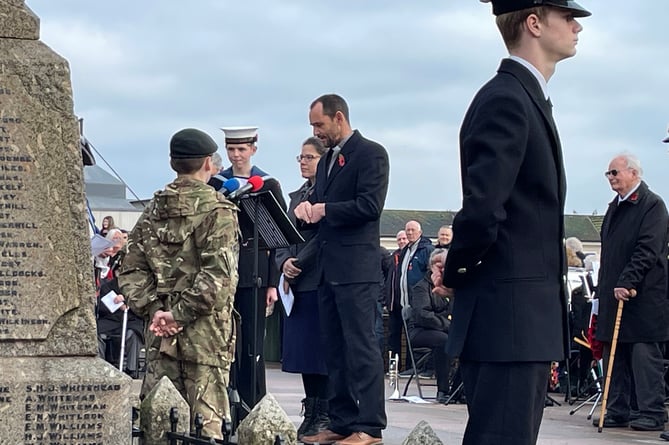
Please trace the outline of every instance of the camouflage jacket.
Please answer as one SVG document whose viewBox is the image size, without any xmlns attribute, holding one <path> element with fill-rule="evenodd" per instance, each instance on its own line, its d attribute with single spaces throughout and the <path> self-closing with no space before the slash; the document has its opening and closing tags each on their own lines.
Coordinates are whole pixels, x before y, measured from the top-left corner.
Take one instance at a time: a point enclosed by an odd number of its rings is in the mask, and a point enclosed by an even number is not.
<svg viewBox="0 0 669 445">
<path fill-rule="evenodd" d="M 145 332 L 148 359 L 157 358 L 158 350 L 184 361 L 228 368 L 234 354 L 233 300 L 238 280 L 237 264 L 239 255 L 237 208 L 207 184 L 192 179 L 178 178 L 163 190 L 156 192 L 130 234 L 127 254 L 119 276 L 120 287 L 132 310 L 147 320 Z M 147 328 L 157 310 L 171 310 L 177 322 L 184 330 L 169 339 L 156 338 Z"/>
</svg>

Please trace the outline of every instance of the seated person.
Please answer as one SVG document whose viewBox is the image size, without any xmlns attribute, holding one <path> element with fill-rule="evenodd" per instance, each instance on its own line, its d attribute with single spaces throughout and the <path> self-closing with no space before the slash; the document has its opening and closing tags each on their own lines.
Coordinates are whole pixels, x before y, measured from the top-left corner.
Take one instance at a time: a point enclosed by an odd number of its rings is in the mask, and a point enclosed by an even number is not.
<svg viewBox="0 0 669 445">
<path fill-rule="evenodd" d="M 117 364 L 120 357 L 106 357 L 107 341 L 112 340 L 112 354 L 120 354 L 121 337 L 123 322 L 123 314 L 126 306 L 124 305 L 112 313 L 104 303 L 98 301 L 97 319 L 98 353 L 100 357 L 107 360 L 111 363 Z M 128 309 L 128 316 L 125 342 L 124 365 L 124 370 L 135 379 L 138 375 L 138 365 L 139 359 L 138 354 L 144 343 L 143 332 L 144 326 L 143 319 Z M 125 302 L 124 298 L 120 291 L 116 277 L 111 280 L 104 281 L 100 287 L 100 297 L 104 296 L 112 290 L 117 294 L 114 300 L 116 303 Z"/>
<path fill-rule="evenodd" d="M 125 305 L 121 307 L 112 313 L 108 307 L 99 300 L 113 290 L 117 294 L 114 300 L 117 303 L 124 302 L 124 297 L 120 293 L 116 276 L 125 255 L 124 247 L 125 241 L 121 229 L 114 228 L 109 231 L 106 238 L 116 243 L 114 245 L 95 258 L 96 280 L 98 300 L 96 306 L 96 313 L 98 344 L 98 353 L 101 358 L 118 363 L 116 358 L 107 357 L 107 342 L 112 339 L 112 348 L 113 354 L 120 354 L 121 335 Z M 129 310 L 128 314 L 124 360 L 125 368 L 131 376 L 136 377 L 137 373 L 138 354 L 143 344 L 143 319 Z"/>
<path fill-rule="evenodd" d="M 441 296 L 433 293 L 433 284 L 431 280 L 432 269 L 437 262 L 444 263 L 446 249 L 435 249 L 431 254 L 429 260 L 429 268 L 425 276 L 413 286 L 410 295 L 411 316 L 407 319 L 407 326 L 412 347 L 422 347 L 431 348 L 434 364 L 438 391 L 437 396 L 437 403 L 443 403 L 448 399 L 449 385 L 450 361 L 445 349 L 450 323 L 450 301 L 448 296 Z"/>
</svg>

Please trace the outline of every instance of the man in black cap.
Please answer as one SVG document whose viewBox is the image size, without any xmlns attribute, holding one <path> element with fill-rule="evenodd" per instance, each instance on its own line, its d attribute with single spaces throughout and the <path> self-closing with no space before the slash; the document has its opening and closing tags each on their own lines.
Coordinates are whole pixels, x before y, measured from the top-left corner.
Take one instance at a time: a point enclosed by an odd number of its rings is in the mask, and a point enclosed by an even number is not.
<svg viewBox="0 0 669 445">
<path fill-rule="evenodd" d="M 453 223 L 454 237 L 445 264 L 442 277 L 436 274 L 434 278 L 455 291 L 453 318 L 449 336 L 448 355 L 459 356 L 469 414 L 463 445 L 527 445 L 536 443 L 544 406 L 551 361 L 564 358 L 567 350 L 565 272 L 563 212 L 566 186 L 560 142 L 552 115 L 547 86 L 558 62 L 575 54 L 578 34 L 583 29 L 575 18 L 590 16 L 589 12 L 574 2 L 561 0 L 492 0 L 493 14 L 510 56 L 503 60 L 496 76 L 480 89 L 465 116 L 460 134 L 463 204 Z"/>
<path fill-rule="evenodd" d="M 230 367 L 234 353 L 233 299 L 238 279 L 237 264 L 239 250 L 237 212 L 236 206 L 206 183 L 217 170 L 211 156 L 218 148 L 212 138 L 200 130 L 186 129 L 175 133 L 170 142 L 170 165 L 178 175 L 174 181 L 156 193 L 130 234 L 127 254 L 119 275 L 119 283 L 131 309 L 145 318 L 146 329 L 147 369 L 141 391 L 142 398 L 165 376 L 169 378 L 190 406 L 192 422 L 197 412 L 204 417 L 204 435 L 222 440 L 223 421 L 231 422 L 231 415 L 227 391 Z"/>
</svg>

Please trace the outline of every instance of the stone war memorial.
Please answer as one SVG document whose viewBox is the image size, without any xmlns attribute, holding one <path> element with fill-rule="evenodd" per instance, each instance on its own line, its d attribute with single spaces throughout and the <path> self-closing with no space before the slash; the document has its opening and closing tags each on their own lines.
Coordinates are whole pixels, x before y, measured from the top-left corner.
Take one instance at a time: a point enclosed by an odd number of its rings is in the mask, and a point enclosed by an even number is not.
<svg viewBox="0 0 669 445">
<path fill-rule="evenodd" d="M 39 20 L 22 0 L 0 0 L 0 371 L 0 445 L 75 445 L 88 444 L 111 445 L 131 444 L 131 379 L 96 356 L 97 350 L 91 254 L 83 190 L 83 171 L 77 119 L 74 115 L 70 70 L 67 62 L 39 40 Z"/>
</svg>

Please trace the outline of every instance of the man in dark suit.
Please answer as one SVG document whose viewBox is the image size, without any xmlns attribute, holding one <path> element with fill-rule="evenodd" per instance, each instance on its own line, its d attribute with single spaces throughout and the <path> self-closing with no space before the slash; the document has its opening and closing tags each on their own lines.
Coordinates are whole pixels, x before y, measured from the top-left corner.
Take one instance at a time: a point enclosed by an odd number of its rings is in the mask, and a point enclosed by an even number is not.
<svg viewBox="0 0 669 445">
<path fill-rule="evenodd" d="M 384 396 L 383 361 L 376 341 L 374 329 L 376 301 L 380 290 L 381 260 L 378 249 L 380 234 L 379 222 L 387 192 L 389 173 L 389 163 L 386 151 L 381 145 L 366 139 L 356 130 L 351 130 L 347 104 L 339 95 L 330 94 L 319 97 L 310 106 L 309 119 L 315 136 L 321 139 L 330 150 L 319 162 L 316 175 L 316 188 L 309 201 L 301 203 L 295 210 L 296 217 L 308 224 L 318 224 L 319 262 L 321 277 L 319 288 L 319 306 L 326 361 L 333 394 L 329 402 L 330 428 L 313 436 L 304 436 L 302 440 L 306 444 L 371 445 L 381 443 L 382 430 L 386 427 Z"/>
<path fill-rule="evenodd" d="M 465 115 L 460 135 L 463 204 L 453 223 L 454 237 L 443 269 L 443 285 L 456 290 L 448 347 L 449 356 L 459 356 L 469 414 L 463 445 L 536 444 L 545 401 L 550 361 L 565 358 L 567 309 L 564 283 L 566 267 L 563 244 L 563 215 L 565 184 L 561 148 L 553 118 L 546 85 L 559 61 L 574 56 L 578 33 L 583 29 L 575 18 L 589 16 L 589 12 L 571 0 L 492 0 L 494 15 L 511 58 L 503 60 L 496 76 L 480 89 Z"/>
</svg>

